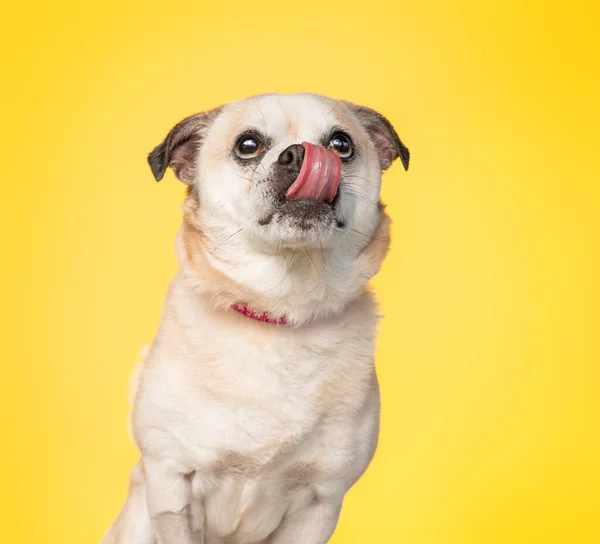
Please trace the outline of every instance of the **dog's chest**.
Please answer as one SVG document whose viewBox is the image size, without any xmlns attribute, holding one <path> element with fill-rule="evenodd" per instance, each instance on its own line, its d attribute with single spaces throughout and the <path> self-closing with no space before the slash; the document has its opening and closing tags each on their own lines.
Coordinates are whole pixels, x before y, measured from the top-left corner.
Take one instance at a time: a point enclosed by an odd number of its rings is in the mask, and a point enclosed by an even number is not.
<svg viewBox="0 0 600 544">
<path fill-rule="evenodd" d="M 165 389 L 172 385 L 171 406 L 164 416 L 169 418 L 165 425 L 191 457 L 190 461 L 204 465 L 218 465 L 215 472 L 251 473 L 261 467 L 265 467 L 296 450 L 323 426 L 333 410 L 350 415 L 365 395 L 362 378 L 344 382 L 344 370 L 352 361 L 344 348 L 333 354 L 332 350 L 298 349 L 278 346 L 239 344 L 231 343 L 222 358 L 205 355 L 204 361 L 188 365 L 188 370 L 179 376 L 165 376 L 162 381 Z"/>
<path fill-rule="evenodd" d="M 304 418 L 299 416 L 298 408 L 282 401 L 278 406 L 275 402 L 267 415 L 259 411 L 253 415 L 249 409 L 244 417 L 236 421 L 237 432 L 249 438 L 235 441 L 232 447 L 218 447 L 213 450 L 214 458 L 207 463 L 199 463 L 192 480 L 193 501 L 203 504 L 201 519 L 194 522 L 202 527 L 211 542 L 227 542 L 232 544 L 261 543 L 277 528 L 286 514 L 306 508 L 322 496 L 342 496 L 368 465 L 376 441 L 377 406 L 366 406 L 363 412 L 352 412 L 349 406 L 340 406 L 338 410 L 316 411 L 311 406 L 303 406 Z"/>
<path fill-rule="evenodd" d="M 191 475 L 194 502 L 204 505 L 196 521 L 215 542 L 260 543 L 277 527 L 285 513 L 306 507 L 321 493 L 343 495 L 368 464 L 376 441 L 378 402 L 372 358 L 372 340 L 351 332 L 347 335 L 331 335 L 320 329 L 313 337 L 269 341 L 252 335 L 228 336 L 226 343 L 216 334 L 205 333 L 197 342 L 181 336 L 167 345 L 157 342 L 145 368 L 136 405 L 136 433 L 142 452 L 173 460 L 180 471 Z"/>
</svg>

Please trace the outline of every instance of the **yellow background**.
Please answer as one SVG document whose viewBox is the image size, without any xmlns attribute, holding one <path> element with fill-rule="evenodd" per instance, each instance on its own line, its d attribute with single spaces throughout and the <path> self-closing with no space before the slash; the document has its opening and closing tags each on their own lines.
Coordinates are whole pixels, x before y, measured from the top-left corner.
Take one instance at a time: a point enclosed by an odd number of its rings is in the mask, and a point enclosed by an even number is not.
<svg viewBox="0 0 600 544">
<path fill-rule="evenodd" d="M 309 91 L 345 98 L 380 110 L 390 118 L 413 155 L 408 174 L 397 164 L 385 175 L 383 195 L 394 221 L 392 250 L 375 284 L 384 312 L 377 362 L 383 393 L 383 424 L 379 451 L 368 473 L 349 494 L 333 544 L 600 543 L 599 258 L 599 11 L 596 1 L 426 0 L 379 2 L 245 1 L 240 3 L 111 0 L 104 2 L 14 2 L 3 8 L 0 32 L 3 62 L 1 96 L 2 209 L 1 438 L 1 542 L 78 544 L 98 542 L 124 500 L 129 469 L 138 458 L 126 431 L 128 381 L 140 347 L 153 339 L 166 286 L 175 269 L 172 246 L 184 189 L 171 174 L 156 185 L 145 158 L 175 121 L 189 114 L 255 93 Z"/>
</svg>

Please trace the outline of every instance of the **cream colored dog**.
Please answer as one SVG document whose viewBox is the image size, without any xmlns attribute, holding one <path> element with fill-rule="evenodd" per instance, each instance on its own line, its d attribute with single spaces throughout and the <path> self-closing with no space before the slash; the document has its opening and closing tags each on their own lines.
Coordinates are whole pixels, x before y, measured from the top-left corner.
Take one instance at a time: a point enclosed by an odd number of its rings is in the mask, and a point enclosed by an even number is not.
<svg viewBox="0 0 600 544">
<path fill-rule="evenodd" d="M 176 244 L 180 270 L 168 289 L 161 325 L 141 371 L 132 417 L 132 431 L 142 459 L 132 472 L 128 500 L 104 539 L 104 544 L 324 544 L 334 531 L 345 494 L 367 468 L 376 447 L 379 423 L 379 394 L 373 359 L 377 309 L 366 283 L 378 271 L 389 246 L 389 220 L 379 199 L 381 175 L 398 156 L 407 169 L 410 155 L 386 118 L 369 109 L 315 95 L 258 96 L 187 118 L 175 126 L 148 158 L 154 175 L 160 181 L 169 165 L 188 188 L 183 221 Z"/>
</svg>

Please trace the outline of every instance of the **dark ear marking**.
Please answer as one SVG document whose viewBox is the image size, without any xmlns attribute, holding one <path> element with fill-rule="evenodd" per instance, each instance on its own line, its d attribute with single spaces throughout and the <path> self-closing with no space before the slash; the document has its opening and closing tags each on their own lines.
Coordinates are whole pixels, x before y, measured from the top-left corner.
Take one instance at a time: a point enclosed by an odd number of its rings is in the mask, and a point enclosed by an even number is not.
<svg viewBox="0 0 600 544">
<path fill-rule="evenodd" d="M 156 181 L 160 181 L 163 177 L 165 173 L 168 166 L 168 160 L 166 157 L 166 144 L 164 141 L 156 147 L 154 149 L 148 156 L 148 162 Z"/>
<path fill-rule="evenodd" d="M 193 183 L 196 155 L 198 149 L 207 130 L 220 111 L 220 107 L 208 112 L 204 112 L 186 118 L 173 127 L 163 142 L 156 147 L 148 156 L 148 162 L 156 181 L 161 181 L 168 167 L 172 168 L 177 178 L 187 184 Z"/>
<path fill-rule="evenodd" d="M 369 134 L 377 150 L 382 170 L 386 170 L 392 164 L 395 159 L 400 158 L 405 170 L 408 170 L 410 155 L 408 148 L 403 144 L 395 130 L 391 124 L 384 116 L 369 108 L 359 106 L 351 105 L 353 111 Z"/>
</svg>

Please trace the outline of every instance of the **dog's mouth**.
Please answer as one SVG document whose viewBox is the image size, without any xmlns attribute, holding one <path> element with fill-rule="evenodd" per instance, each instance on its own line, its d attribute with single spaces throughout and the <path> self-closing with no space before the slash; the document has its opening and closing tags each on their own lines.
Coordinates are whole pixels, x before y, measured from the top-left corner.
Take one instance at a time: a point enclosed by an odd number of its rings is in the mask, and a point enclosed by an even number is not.
<svg viewBox="0 0 600 544">
<path fill-rule="evenodd" d="M 283 222 L 301 231 L 320 230 L 329 225 L 335 225 L 343 229 L 344 222 L 339 213 L 340 192 L 339 188 L 342 164 L 339 156 L 322 146 L 304 142 L 300 145 L 295 143 L 283 152 L 274 168 L 274 178 L 272 184 L 274 190 L 270 192 L 272 199 L 272 208 L 269 214 L 259 220 L 259 224 L 263 226 Z"/>
<path fill-rule="evenodd" d="M 268 226 L 275 223 L 287 223 L 303 231 L 309 231 L 319 229 L 331 225 L 341 229 L 345 227 L 345 222 L 339 211 L 340 194 L 339 189 L 330 202 L 305 199 L 291 199 L 280 198 L 277 202 L 272 210 L 264 217 L 259 220 L 259 225 L 264 226 Z"/>
</svg>

